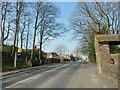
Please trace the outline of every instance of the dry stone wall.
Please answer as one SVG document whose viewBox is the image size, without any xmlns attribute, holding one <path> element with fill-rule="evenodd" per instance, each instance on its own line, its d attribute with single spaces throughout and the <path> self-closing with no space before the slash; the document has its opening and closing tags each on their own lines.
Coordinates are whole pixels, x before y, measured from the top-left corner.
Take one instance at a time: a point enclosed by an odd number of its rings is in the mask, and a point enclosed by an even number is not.
<svg viewBox="0 0 120 90">
<path fill-rule="evenodd" d="M 120 74 L 118 70 L 119 70 L 118 67 L 119 69 L 120 55 L 120 54 L 110 54 L 109 45 L 111 44 L 115 45 L 113 44 L 117 45 L 115 44 L 120 44 L 120 35 L 116 34 L 118 35 L 96 35 L 95 38 L 95 44 L 96 58 L 98 70 L 98 72 L 103 74 L 109 79 L 115 83 L 117 86 L 118 84 L 118 83 L 120 80 Z M 111 58 L 113 57 L 115 61 L 115 64 L 111 64 Z"/>
</svg>

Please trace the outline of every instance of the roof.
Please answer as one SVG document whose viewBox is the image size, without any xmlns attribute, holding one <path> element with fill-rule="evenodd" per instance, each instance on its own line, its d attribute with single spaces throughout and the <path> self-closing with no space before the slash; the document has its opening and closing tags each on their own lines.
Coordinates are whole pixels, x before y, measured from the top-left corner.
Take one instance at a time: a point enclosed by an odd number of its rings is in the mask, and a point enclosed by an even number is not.
<svg viewBox="0 0 120 90">
<path fill-rule="evenodd" d="M 46 55 L 51 54 L 54 56 L 59 56 L 57 53 L 53 52 L 45 52 L 48 54 Z"/>
</svg>

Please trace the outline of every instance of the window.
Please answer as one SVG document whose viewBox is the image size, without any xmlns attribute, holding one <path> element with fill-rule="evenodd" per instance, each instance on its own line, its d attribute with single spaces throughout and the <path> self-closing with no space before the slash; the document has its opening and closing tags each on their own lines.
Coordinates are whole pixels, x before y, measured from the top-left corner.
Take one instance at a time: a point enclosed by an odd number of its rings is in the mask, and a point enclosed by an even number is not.
<svg viewBox="0 0 120 90">
<path fill-rule="evenodd" d="M 111 55 L 112 54 L 118 54 L 119 53 L 120 55 L 120 45 L 109 45 Z"/>
</svg>

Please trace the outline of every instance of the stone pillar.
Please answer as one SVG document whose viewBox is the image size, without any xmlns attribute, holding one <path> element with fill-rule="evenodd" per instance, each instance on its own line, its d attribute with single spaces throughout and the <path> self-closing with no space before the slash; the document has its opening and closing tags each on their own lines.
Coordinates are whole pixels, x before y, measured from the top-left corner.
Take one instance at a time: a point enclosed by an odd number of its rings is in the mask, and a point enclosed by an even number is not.
<svg viewBox="0 0 120 90">
<path fill-rule="evenodd" d="M 100 56 L 99 52 L 100 54 L 99 49 L 99 44 L 97 38 L 95 36 L 95 48 L 96 56 L 96 60 L 97 64 L 98 72 L 101 73 L 101 64 Z"/>
<path fill-rule="evenodd" d="M 98 40 L 95 41 L 96 45 L 95 43 L 96 57 L 98 69 L 98 72 L 101 73 L 102 71 L 102 64 L 110 63 L 110 59 L 111 59 L 109 48 L 109 44 L 100 44 L 96 41 Z"/>
<path fill-rule="evenodd" d="M 95 37 L 95 46 L 96 58 L 98 70 L 99 73 L 103 72 L 102 71 L 102 64 L 110 63 L 111 57 L 110 55 L 109 44 L 105 43 L 102 41 L 98 41 L 97 37 Z"/>
<path fill-rule="evenodd" d="M 99 52 L 100 56 L 101 64 L 102 64 L 105 63 L 103 64 L 110 63 L 111 57 L 110 55 L 109 44 L 100 44 L 99 46 L 99 50 L 100 54 Z"/>
</svg>

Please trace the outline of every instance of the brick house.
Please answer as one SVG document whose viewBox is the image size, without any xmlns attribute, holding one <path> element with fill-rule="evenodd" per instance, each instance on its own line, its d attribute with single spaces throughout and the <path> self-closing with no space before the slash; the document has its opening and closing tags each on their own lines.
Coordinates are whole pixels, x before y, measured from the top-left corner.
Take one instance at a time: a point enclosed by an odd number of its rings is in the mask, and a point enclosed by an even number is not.
<svg viewBox="0 0 120 90">
<path fill-rule="evenodd" d="M 66 55 L 64 55 L 63 58 L 66 59 L 70 60 L 75 61 L 75 60 L 74 56 Z"/>
<path fill-rule="evenodd" d="M 48 60 L 50 58 L 58 58 L 59 56 L 57 53 L 53 52 L 47 52 L 47 56 Z"/>
</svg>

